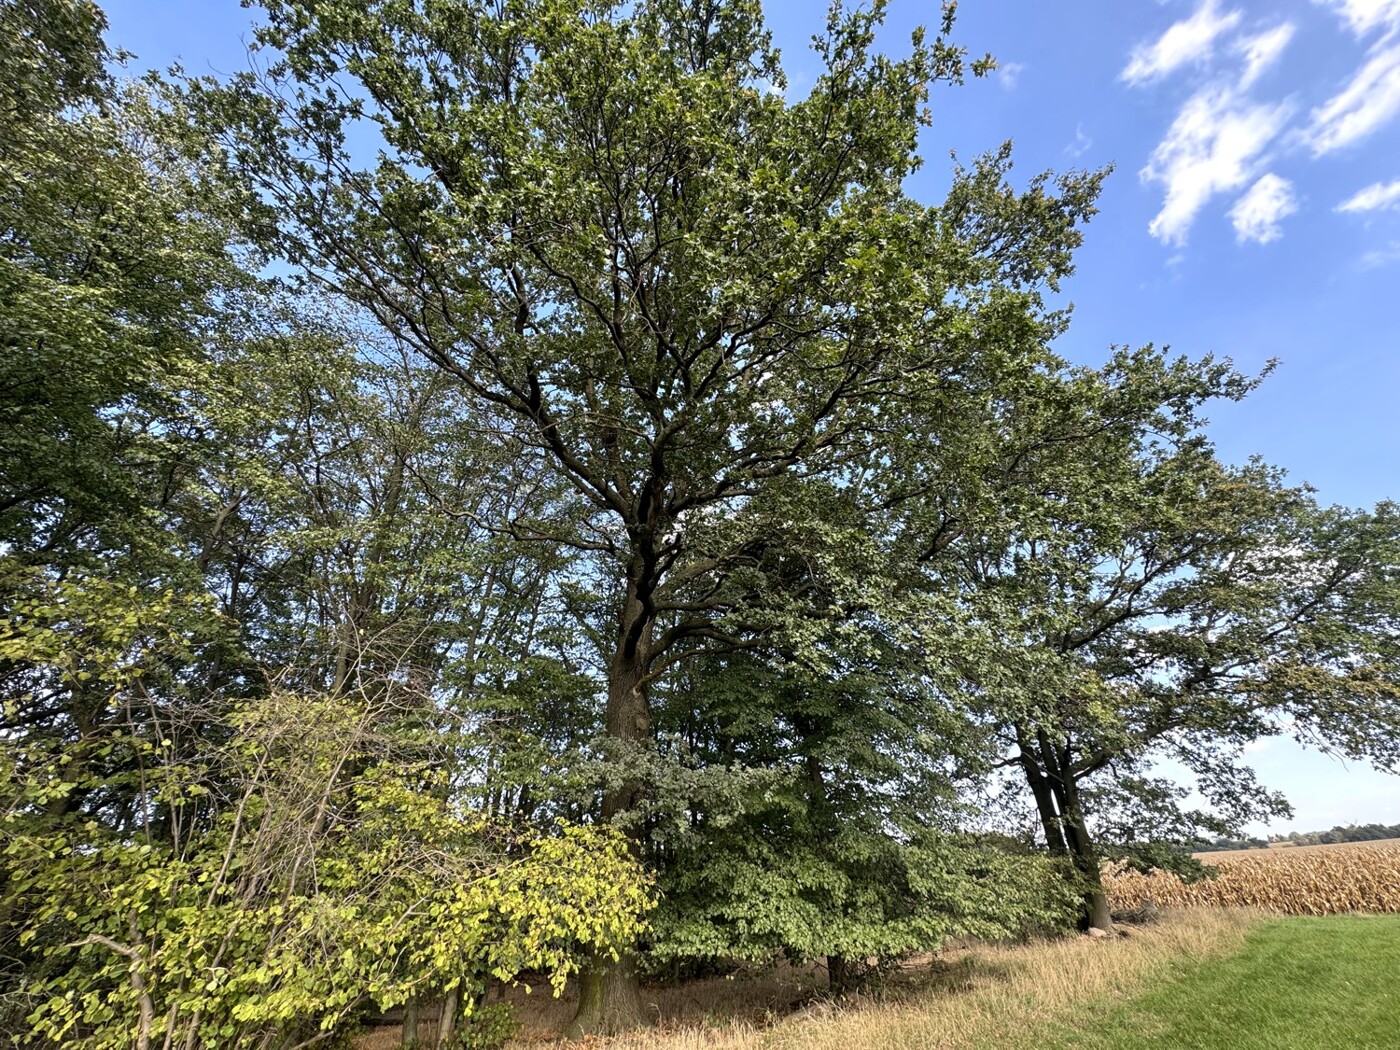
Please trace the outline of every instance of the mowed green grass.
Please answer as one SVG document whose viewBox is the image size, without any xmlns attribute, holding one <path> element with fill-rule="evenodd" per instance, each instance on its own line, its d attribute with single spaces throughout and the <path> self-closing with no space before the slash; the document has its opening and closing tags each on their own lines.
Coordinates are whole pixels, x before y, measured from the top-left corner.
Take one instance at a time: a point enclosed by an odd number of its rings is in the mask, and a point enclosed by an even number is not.
<svg viewBox="0 0 1400 1050">
<path fill-rule="evenodd" d="M 1012 1045 L 1083 1050 L 1334 1050 L 1396 1050 L 1400 1047 L 1400 916 L 1349 915 L 1269 921 L 1250 934 L 1239 954 L 1199 964 L 1180 963 L 1152 990 L 1126 1002 L 1088 1007 L 1071 1024 L 1024 1034 L 1030 1038 L 1011 1040 Z"/>
</svg>

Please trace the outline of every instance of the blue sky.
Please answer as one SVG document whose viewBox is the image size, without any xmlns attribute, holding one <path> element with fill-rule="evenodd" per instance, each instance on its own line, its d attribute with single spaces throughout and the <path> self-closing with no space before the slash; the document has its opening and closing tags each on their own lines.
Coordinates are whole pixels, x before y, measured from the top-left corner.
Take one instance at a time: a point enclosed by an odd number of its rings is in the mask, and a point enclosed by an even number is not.
<svg viewBox="0 0 1400 1050">
<path fill-rule="evenodd" d="M 948 182 L 950 149 L 966 160 L 1012 138 L 1019 173 L 1115 165 L 1066 293 L 1076 306 L 1075 322 L 1059 349 L 1073 360 L 1096 364 L 1112 345 L 1166 344 L 1183 353 L 1228 355 L 1248 371 L 1278 357 L 1281 367 L 1248 401 L 1216 409 L 1210 430 L 1225 458 L 1236 461 L 1256 453 L 1315 486 L 1324 501 L 1363 506 L 1400 493 L 1400 117 L 1400 0 L 962 0 L 954 38 L 975 54 L 992 52 L 1001 68 L 984 80 L 933 92 L 934 126 L 924 134 L 925 167 L 910 184 L 917 197 L 936 200 Z M 162 67 L 179 58 L 192 74 L 242 70 L 253 13 L 232 0 L 107 0 L 111 41 L 137 54 L 133 68 Z M 1286 740 L 1272 740 L 1250 752 L 1263 781 L 1291 796 L 1298 816 L 1271 828 L 1309 830 L 1351 821 L 1400 822 L 1400 781 L 1302 749 Z M 824 22 L 825 3 L 767 0 L 765 6 L 795 94 L 816 74 L 806 43 Z M 899 53 L 916 23 L 938 21 L 936 3 L 893 0 L 881 45 Z"/>
</svg>

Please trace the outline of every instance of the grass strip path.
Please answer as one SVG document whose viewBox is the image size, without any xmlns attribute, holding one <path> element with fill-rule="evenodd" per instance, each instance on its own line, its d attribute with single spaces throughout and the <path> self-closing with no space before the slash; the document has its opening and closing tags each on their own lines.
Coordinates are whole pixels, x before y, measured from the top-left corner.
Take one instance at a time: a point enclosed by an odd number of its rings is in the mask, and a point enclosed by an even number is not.
<svg viewBox="0 0 1400 1050">
<path fill-rule="evenodd" d="M 1250 933 L 1239 953 L 1198 964 L 1175 964 L 1175 973 L 1151 990 L 1126 1001 L 1086 1010 L 1070 1025 L 1047 1026 L 1009 1041 L 1012 1045 L 1067 1050 L 1371 1050 L 1396 1050 L 1400 1045 L 1400 916 L 1355 915 L 1271 920 Z"/>
</svg>

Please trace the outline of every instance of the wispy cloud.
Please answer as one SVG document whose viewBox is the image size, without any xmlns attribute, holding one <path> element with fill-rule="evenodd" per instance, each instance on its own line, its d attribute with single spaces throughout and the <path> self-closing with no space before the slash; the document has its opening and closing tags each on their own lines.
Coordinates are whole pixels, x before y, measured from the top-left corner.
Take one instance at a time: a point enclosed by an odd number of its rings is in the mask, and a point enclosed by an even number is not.
<svg viewBox="0 0 1400 1050">
<path fill-rule="evenodd" d="M 1216 85 L 1200 91 L 1186 102 L 1140 174 L 1145 181 L 1159 182 L 1166 188 L 1163 206 L 1148 228 L 1153 236 L 1169 244 L 1184 245 L 1189 228 L 1196 215 L 1214 195 L 1243 187 L 1257 169 L 1257 158 L 1279 132 L 1290 114 L 1287 104 L 1256 104 L 1231 87 Z"/>
<path fill-rule="evenodd" d="M 1361 190 L 1336 207 L 1335 211 L 1356 213 L 1392 209 L 1400 209 L 1400 178 L 1386 184 L 1377 182 Z"/>
<path fill-rule="evenodd" d="M 997 74 L 998 80 L 1002 88 L 1008 91 L 1016 90 L 1020 76 L 1027 68 L 1023 63 L 1009 62 L 998 66 Z"/>
<path fill-rule="evenodd" d="M 1400 31 L 1400 0 L 1314 0 L 1335 10 L 1359 38 L 1377 29 L 1382 29 L 1387 37 Z"/>
<path fill-rule="evenodd" d="M 1364 270 L 1376 268 L 1400 261 L 1400 241 L 1391 241 L 1387 247 L 1366 252 L 1360 259 L 1360 268 Z"/>
<path fill-rule="evenodd" d="M 1239 242 L 1268 243 L 1282 236 L 1282 221 L 1301 207 L 1292 182 L 1266 168 L 1272 164 L 1328 156 L 1361 144 L 1400 118 L 1400 0 L 1311 0 L 1317 9 L 1326 9 L 1357 42 L 1353 69 L 1343 81 L 1324 86 L 1304 105 L 1292 91 L 1286 98 L 1259 101 L 1264 75 L 1278 66 L 1304 23 L 1297 19 L 1247 22 L 1236 0 L 1194 0 L 1189 15 L 1170 25 L 1161 35 L 1133 47 L 1119 79 L 1135 87 L 1168 77 L 1194 85 L 1195 92 L 1179 109 L 1140 173 L 1144 182 L 1162 186 L 1162 206 L 1148 227 L 1155 238 L 1180 249 L 1201 211 L 1219 194 L 1237 196 L 1228 214 Z M 1400 209 L 1400 181 L 1370 185 L 1336 206 L 1334 211 L 1358 213 Z M 1392 261 L 1393 245 L 1367 259 L 1366 266 Z"/>
<path fill-rule="evenodd" d="M 1242 20 L 1240 11 L 1220 12 L 1218 0 L 1204 0 L 1191 16 L 1172 25 L 1155 41 L 1139 45 L 1131 54 L 1129 62 L 1120 75 L 1120 79 L 1134 85 L 1146 83 L 1163 76 L 1186 64 L 1203 62 L 1212 54 L 1215 42 L 1221 35 L 1234 29 Z"/>
<path fill-rule="evenodd" d="M 1273 173 L 1267 173 L 1256 181 L 1239 199 L 1229 213 L 1238 242 L 1268 243 L 1282 237 L 1281 220 L 1299 210 L 1290 182 Z"/>
<path fill-rule="evenodd" d="M 1082 124 L 1077 124 L 1075 131 L 1075 142 L 1065 147 L 1064 153 L 1073 158 L 1079 158 L 1093 146 L 1093 139 L 1085 133 Z"/>
<path fill-rule="evenodd" d="M 1400 44 L 1378 49 L 1355 74 L 1345 88 L 1311 113 L 1311 124 L 1304 135 L 1316 157 L 1353 144 L 1381 127 L 1400 111 Z"/>
<path fill-rule="evenodd" d="M 1244 56 L 1245 67 L 1241 77 L 1241 87 L 1246 88 L 1253 84 L 1263 72 L 1275 62 L 1294 36 L 1297 28 L 1291 23 L 1284 23 L 1267 31 L 1240 39 L 1234 46 L 1234 50 Z"/>
</svg>

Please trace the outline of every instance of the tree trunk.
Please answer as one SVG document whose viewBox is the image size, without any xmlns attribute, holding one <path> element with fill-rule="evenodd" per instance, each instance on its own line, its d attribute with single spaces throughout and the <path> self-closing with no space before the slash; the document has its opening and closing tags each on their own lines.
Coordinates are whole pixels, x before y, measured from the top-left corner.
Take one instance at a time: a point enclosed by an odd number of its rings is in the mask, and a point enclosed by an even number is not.
<svg viewBox="0 0 1400 1050">
<path fill-rule="evenodd" d="M 1106 892 L 1097 881 L 1084 894 L 1085 920 L 1087 928 L 1111 932 L 1114 927 L 1111 910 Z"/>
<path fill-rule="evenodd" d="M 849 989 L 853 976 L 853 971 L 846 957 L 838 955 L 827 955 L 828 983 L 829 991 L 834 995 L 840 995 Z"/>
<path fill-rule="evenodd" d="M 1079 800 L 1077 783 L 1072 775 L 1066 775 L 1063 780 L 1064 824 L 1067 843 L 1084 888 L 1083 895 L 1084 921 L 1086 928 L 1112 932 L 1113 925 L 1107 896 L 1103 886 L 1100 860 L 1096 849 L 1090 837 Z"/>
<path fill-rule="evenodd" d="M 640 566 L 634 566 L 629 582 L 626 602 L 620 618 L 618 643 L 609 668 L 609 683 L 605 722 L 606 737 L 624 744 L 644 746 L 651 740 L 651 723 L 645 680 L 649 664 L 654 617 L 641 597 L 637 581 L 641 574 Z M 578 1010 L 567 1032 L 572 1038 L 587 1035 L 610 1036 L 654 1023 L 643 1002 L 634 956 L 625 951 L 616 962 L 606 956 L 595 956 L 579 976 L 580 999 Z M 638 807 L 643 786 L 633 777 L 628 777 L 619 787 L 603 792 L 602 818 L 607 823 Z M 635 856 L 640 854 L 640 827 L 630 827 L 626 830 Z"/>
<path fill-rule="evenodd" d="M 828 802 L 822 765 L 815 755 L 808 753 L 805 760 L 809 790 L 809 821 L 820 837 L 824 833 L 833 840 L 836 833 L 834 817 Z M 833 995 L 841 995 L 851 990 L 859 977 L 857 969 L 845 955 L 827 953 L 828 991 Z M 803 738 L 809 741 L 812 735 L 812 727 L 801 719 L 797 726 Z"/>
<path fill-rule="evenodd" d="M 1048 783 L 1038 770 L 1028 768 L 1027 776 L 1037 807 L 1049 852 L 1053 855 L 1063 857 L 1069 855 L 1069 848 L 1064 834 L 1061 815 L 1055 802 L 1055 796 Z"/>
<path fill-rule="evenodd" d="M 437 1030 L 436 1043 L 437 1050 L 446 1050 L 450 1045 L 454 1035 L 459 1003 L 459 993 L 458 989 L 454 989 L 445 996 L 442 1006 Z"/>
<path fill-rule="evenodd" d="M 583 968 L 578 978 L 579 1004 L 577 1012 L 566 1033 L 569 1038 L 588 1036 L 613 1036 L 654 1024 L 656 1020 L 648 1012 L 641 996 L 634 955 L 625 954 L 615 962 L 609 958 L 595 959 Z"/>
<path fill-rule="evenodd" d="M 417 1045 L 419 1029 L 420 1006 L 419 1001 L 416 997 L 405 1003 L 403 1020 L 401 1041 L 405 1044 Z"/>
<path fill-rule="evenodd" d="M 136 1050 L 150 1050 L 151 1033 L 155 1017 L 154 1004 L 142 973 L 142 962 L 134 961 L 130 969 L 130 978 L 132 986 L 138 997 L 140 1016 L 135 1042 Z"/>
<path fill-rule="evenodd" d="M 1042 730 L 1037 732 L 1035 754 L 1026 746 L 1030 740 L 1021 737 L 1023 767 L 1035 798 L 1050 849 L 1071 859 L 1082 893 L 1081 928 L 1111 932 L 1113 927 L 1107 896 L 1103 888 L 1099 857 L 1088 831 L 1079 797 L 1077 778 L 1072 768 L 1072 754 L 1067 746 L 1056 743 Z"/>
<path fill-rule="evenodd" d="M 1064 836 L 1061 817 L 1051 785 L 1036 759 L 1032 748 L 1024 733 L 1018 726 L 1017 733 L 1023 771 L 1037 807 L 1048 850 L 1054 855 L 1066 856 L 1070 853 Z"/>
</svg>

